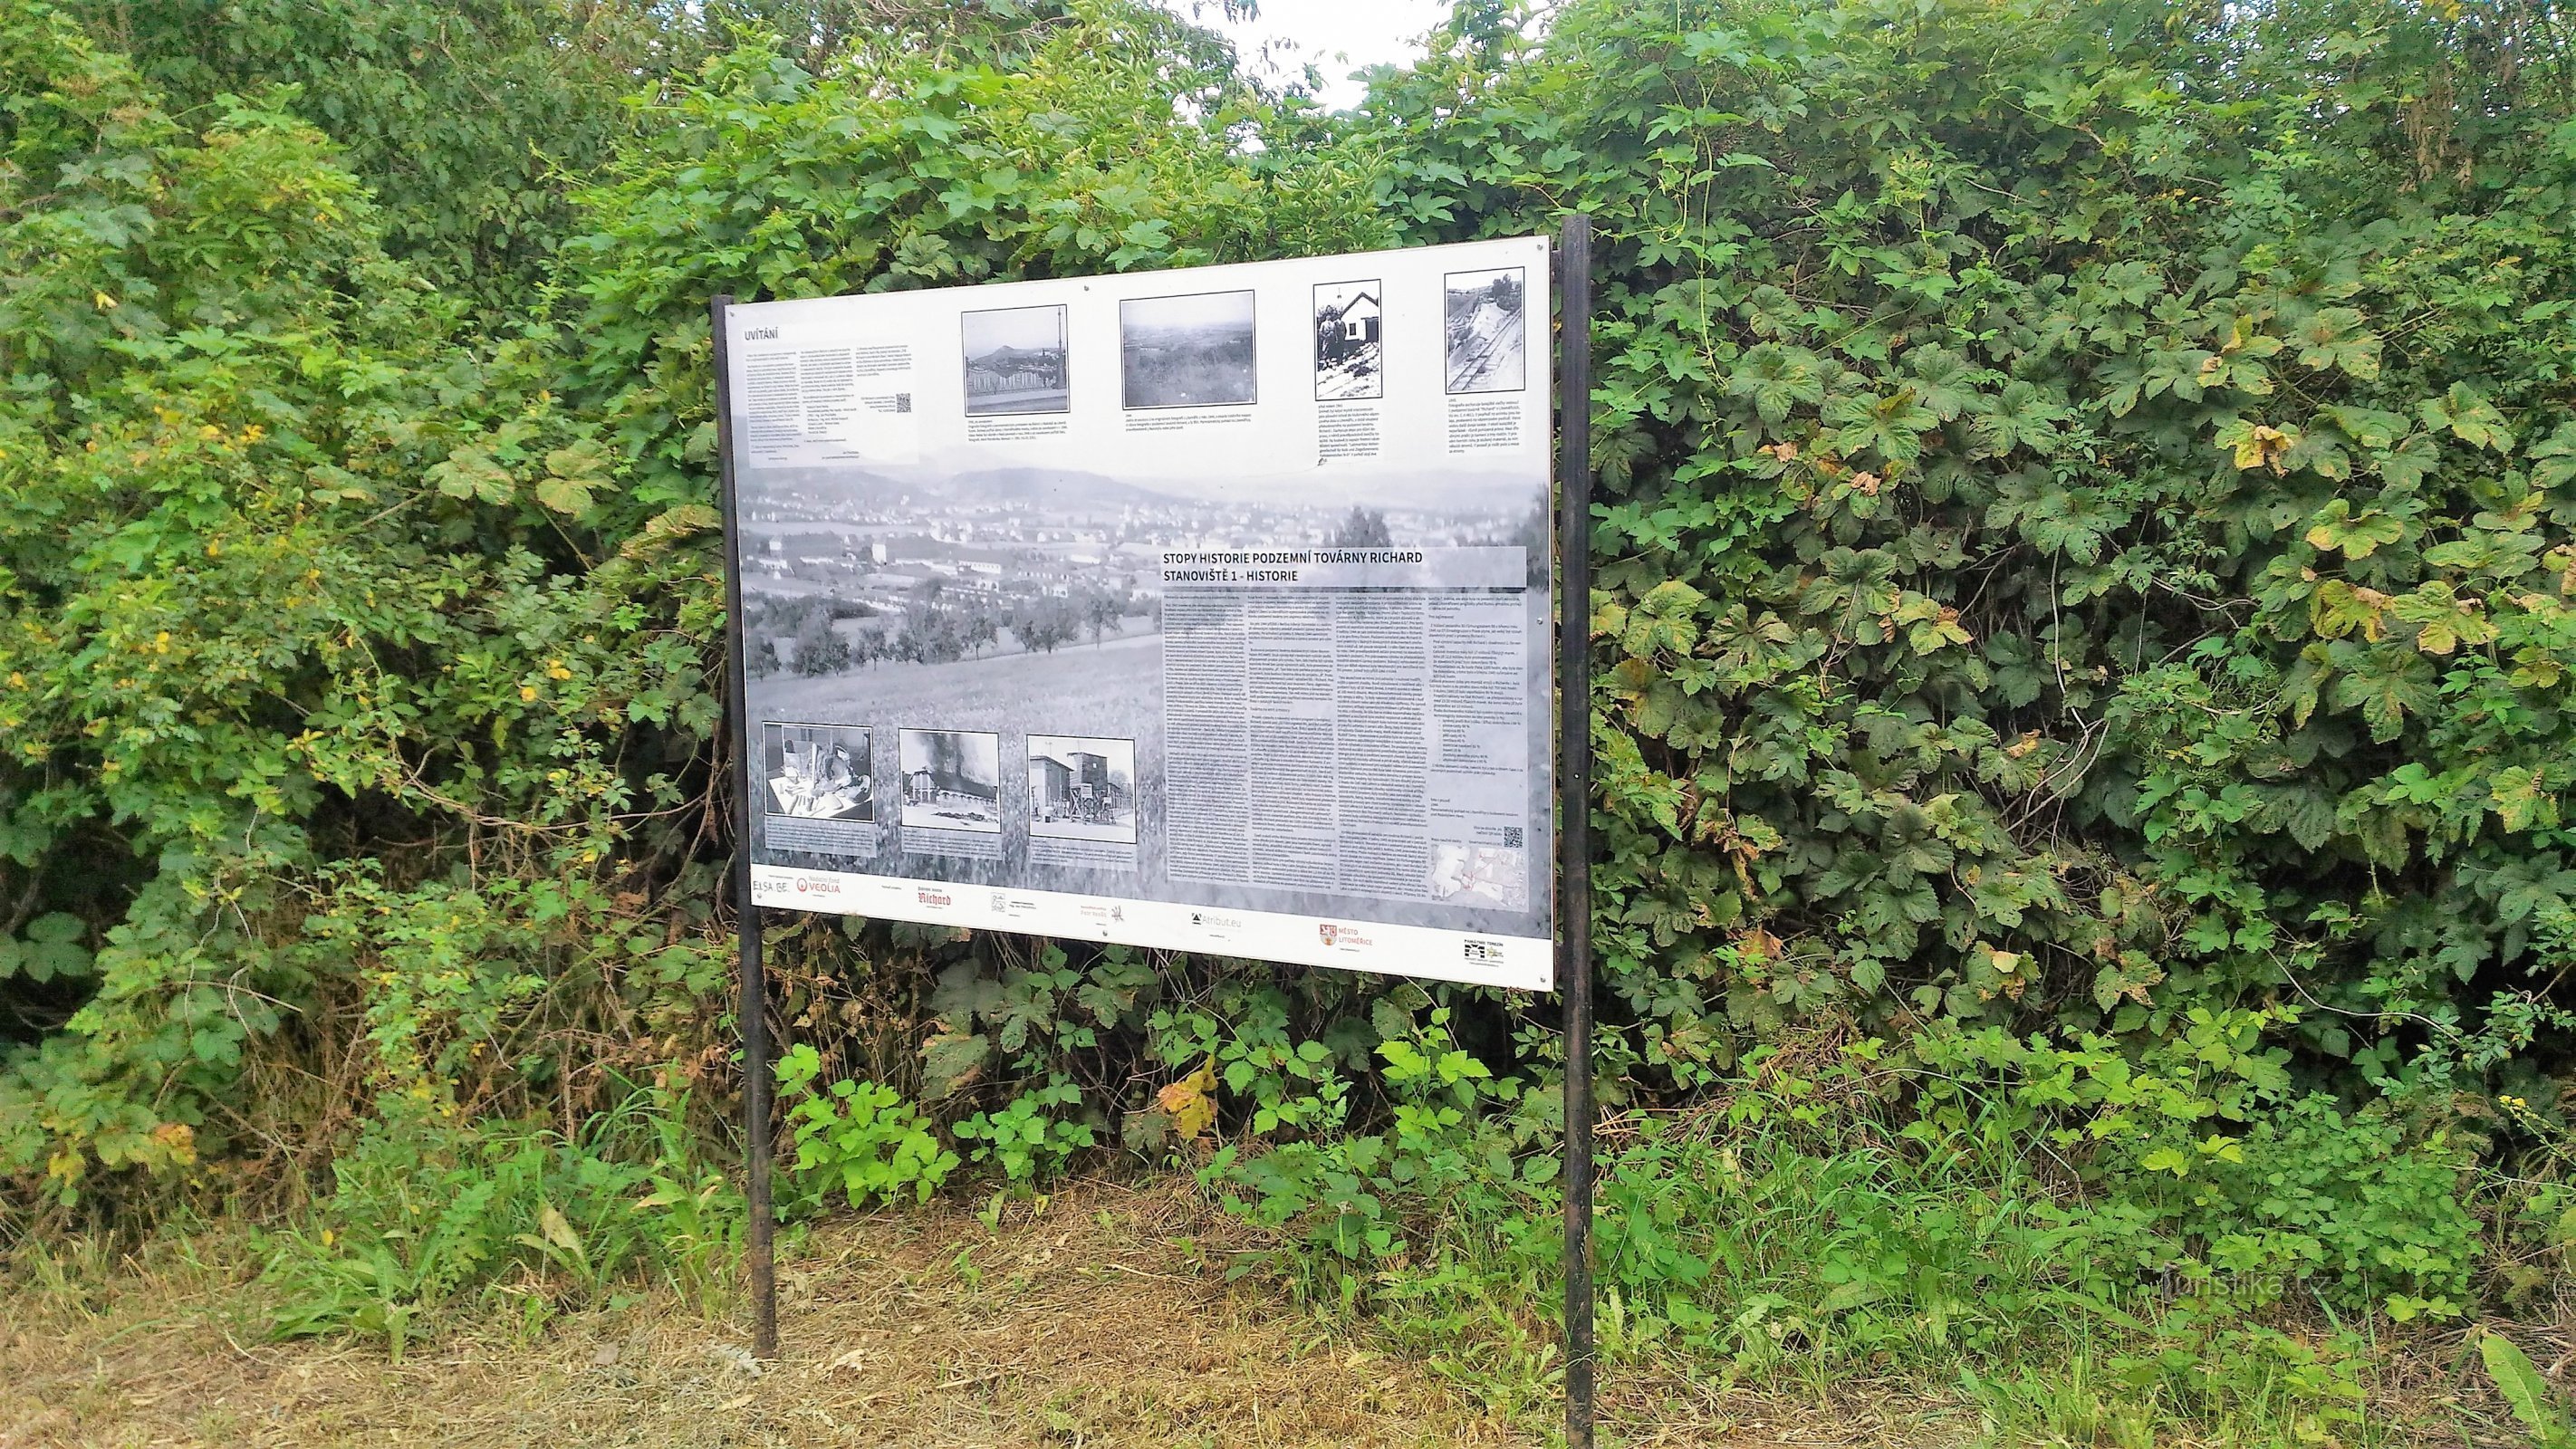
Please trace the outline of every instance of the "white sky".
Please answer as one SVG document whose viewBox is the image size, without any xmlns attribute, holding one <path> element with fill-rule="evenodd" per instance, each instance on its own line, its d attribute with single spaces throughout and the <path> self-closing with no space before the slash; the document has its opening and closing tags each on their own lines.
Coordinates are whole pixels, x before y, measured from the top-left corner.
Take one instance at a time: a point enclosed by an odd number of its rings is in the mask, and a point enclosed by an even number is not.
<svg viewBox="0 0 2576 1449">
<path fill-rule="evenodd" d="M 969 356 L 978 356 L 1004 346 L 1027 350 L 1054 349 L 1064 346 L 1065 310 L 1062 305 L 964 312 L 964 346 Z"/>
<path fill-rule="evenodd" d="M 1259 19 L 1245 23 L 1228 22 L 1217 0 L 1158 0 L 1166 8 L 1229 36 L 1246 66 L 1268 81 L 1282 81 L 1310 61 L 1316 64 L 1325 82 L 1319 100 L 1329 108 L 1345 109 L 1361 102 L 1366 87 L 1348 78 L 1351 71 L 1373 64 L 1409 65 L 1422 55 L 1422 36 L 1449 16 L 1448 0 L 1261 0 Z M 1275 41 L 1285 45 L 1264 50 Z"/>
</svg>

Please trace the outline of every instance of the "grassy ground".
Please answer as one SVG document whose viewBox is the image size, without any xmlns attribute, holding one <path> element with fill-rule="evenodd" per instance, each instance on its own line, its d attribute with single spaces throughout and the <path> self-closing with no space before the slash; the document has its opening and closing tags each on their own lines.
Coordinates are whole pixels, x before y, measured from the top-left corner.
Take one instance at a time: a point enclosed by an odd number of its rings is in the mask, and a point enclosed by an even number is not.
<svg viewBox="0 0 2576 1449">
<path fill-rule="evenodd" d="M 500 1320 L 443 1335 L 393 1363 L 379 1345 L 270 1341 L 254 1264 L 238 1232 L 218 1230 L 115 1258 L 92 1250 L 21 1256 L 0 1315 L 0 1447 L 445 1445 L 796 1446 L 1249 1446 L 1515 1446 L 1545 1442 L 1535 1426 L 1509 1424 L 1364 1332 L 1320 1322 L 1255 1283 L 1228 1284 L 1208 1235 L 1224 1233 L 1187 1189 L 1087 1184 L 1009 1209 L 994 1232 L 963 1206 L 828 1225 L 783 1263 L 781 1358 L 755 1366 L 738 1314 L 705 1312 L 665 1292 L 559 1319 L 537 1334 Z M 1768 1402 L 1743 1392 L 1699 1407 L 1612 1393 L 1632 1443 L 1749 1445 L 1952 1444 L 1976 1437 L 1977 1420 L 1940 1396 Z"/>
<path fill-rule="evenodd" d="M 1482 1371 L 1401 1348 L 1376 1329 L 1315 1318 L 1252 1279 L 1228 1284 L 1222 1266 L 1232 1231 L 1184 1182 L 1135 1187 L 1093 1182 L 1007 1208 L 991 1229 L 966 1205 L 828 1224 L 782 1262 L 782 1355 L 756 1365 L 738 1313 L 649 1290 L 534 1330 L 502 1316 L 451 1330 L 394 1362 L 378 1344 L 272 1341 L 255 1262 L 238 1228 L 158 1241 L 133 1254 L 23 1248 L 0 1286 L 0 1449 L 64 1446 L 608 1445 L 631 1446 L 1154 1446 L 1517 1446 L 1550 1442 L 1554 1384 L 1540 1382 L 1513 1414 L 1487 1405 Z M 2000 1416 L 1951 1385 L 1897 1375 L 1875 1382 L 1794 1374 L 1726 1387 L 1613 1373 L 1604 1386 L 1605 1444 L 1675 1446 L 2211 1445 L 2270 1442 L 2262 1435 L 2186 1438 L 2116 1422 L 2070 1363 L 2050 1377 L 2050 1404 Z M 2457 1377 L 2431 1372 L 2381 1388 L 2433 1420 Z M 2521 1443 L 2508 1424 L 2500 1435 L 2449 1433 L 2443 1443 Z M 2401 1429 L 2358 1442 L 2433 1443 Z M 2546 1354 L 2576 1345 L 2533 1341 Z"/>
<path fill-rule="evenodd" d="M 1159 728 L 1160 635 L 1139 618 L 1122 621 L 1125 631 L 1094 645 L 1087 636 L 1052 652 L 1002 652 L 941 664 L 885 663 L 819 677 L 772 675 L 754 686 L 755 706 L 769 718 L 856 723 L 853 706 L 868 718 L 941 728 L 989 730 L 1029 726 L 1035 733 L 1129 737 L 1148 724 Z M 1027 701 L 1046 700 L 1046 718 L 1031 722 Z"/>
<path fill-rule="evenodd" d="M 781 1359 L 756 1373 L 737 1316 L 708 1316 L 664 1293 L 562 1319 L 535 1336 L 498 1322 L 422 1344 L 397 1365 L 378 1347 L 270 1342 L 238 1237 L 165 1244 L 118 1263 L 52 1257 L 13 1281 L 0 1348 L 0 1449 L 42 1446 L 446 1444 L 450 1445 L 1169 1446 L 1509 1445 L 1524 1442 L 1418 1371 L 1223 1280 L 1184 1246 L 1193 1206 L 1178 1195 L 1091 1185 L 1013 1209 L 995 1233 L 962 1208 L 832 1225 L 813 1234 L 783 1266 Z"/>
</svg>

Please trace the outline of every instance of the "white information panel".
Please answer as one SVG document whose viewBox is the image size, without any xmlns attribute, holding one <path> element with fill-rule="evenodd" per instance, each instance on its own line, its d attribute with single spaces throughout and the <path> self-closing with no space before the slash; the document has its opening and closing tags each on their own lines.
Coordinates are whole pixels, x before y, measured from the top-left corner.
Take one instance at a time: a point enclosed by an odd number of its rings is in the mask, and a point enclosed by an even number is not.
<svg viewBox="0 0 2576 1449">
<path fill-rule="evenodd" d="M 755 900 L 770 906 L 1016 931 L 1539 990 L 1553 987 L 1549 255 L 1544 239 L 1518 239 L 1259 264 L 732 306 L 724 323 L 747 687 Z"/>
</svg>

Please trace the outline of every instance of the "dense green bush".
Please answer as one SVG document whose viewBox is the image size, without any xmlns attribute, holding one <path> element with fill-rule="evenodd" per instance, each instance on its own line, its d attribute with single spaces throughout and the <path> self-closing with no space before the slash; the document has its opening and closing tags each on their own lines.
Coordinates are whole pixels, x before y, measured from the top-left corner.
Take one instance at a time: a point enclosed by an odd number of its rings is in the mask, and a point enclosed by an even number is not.
<svg viewBox="0 0 2576 1449">
<path fill-rule="evenodd" d="M 2568 963 L 2560 807 L 2576 469 L 2566 215 L 2576 168 L 2564 41 L 2518 4 L 2439 12 L 2363 3 L 2209 13 L 2104 5 L 1569 7 L 1536 57 L 1458 56 L 1394 85 L 1384 106 L 1404 137 L 1391 204 L 1461 233 L 1526 230 L 1575 205 L 1607 218 L 1599 393 L 1603 809 L 1611 835 L 1604 965 L 1638 1023 L 1626 1046 L 1640 1084 L 1684 1087 L 1780 1022 L 1846 1017 L 1906 1035 L 1927 1018 L 2108 1030 L 2132 1041 L 2173 1035 L 2187 1008 L 2269 998 L 2298 1005 L 2299 1065 L 2350 1064 L 2337 1085 L 2363 1091 L 2449 1062 L 2486 1025 L 2526 1041 L 2537 1022 L 2499 1009 L 2545 990 Z"/>
<path fill-rule="evenodd" d="M 457 1115 L 576 1123 L 609 1105 L 614 1072 L 668 1062 L 693 1081 L 723 1062 L 722 801 L 711 782 L 720 589 L 703 534 L 713 523 L 706 297 L 721 288 L 792 293 L 1248 257 L 1282 242 L 1323 250 L 1388 240 L 1364 209 L 1368 173 L 1330 142 L 1262 158 L 1229 139 L 1271 104 L 1232 79 L 1221 47 L 1167 15 L 1108 6 L 1031 31 L 1018 74 L 987 69 L 975 48 L 886 44 L 822 80 L 751 46 L 688 78 L 592 190 L 558 287 L 501 328 L 382 254 L 379 214 L 319 131 L 246 102 L 188 130 L 129 67 L 48 9 L 20 7 L 0 23 L 9 164 L 0 174 L 0 333 L 14 405 L 0 421 L 0 881 L 11 971 L 0 979 L 0 1171 L 16 1202 L 71 1205 L 102 1183 L 248 1185 L 294 1197 L 300 1184 L 385 1096 Z M 1081 1088 L 1037 1075 L 1036 1097 L 994 1093 L 986 1155 L 1031 1169 L 1093 1139 Z M 925 978 L 971 953 L 917 932 L 888 969 Z M 785 953 L 792 1014 L 835 962 Z M 909 1019 L 893 1073 L 920 1076 Z"/>
<path fill-rule="evenodd" d="M 330 134 L 384 208 L 387 248 L 446 286 L 469 290 L 496 308 L 541 279 L 541 266 L 570 215 L 551 169 L 585 172 L 599 163 L 630 119 L 615 102 L 658 57 L 639 45 L 653 30 L 628 22 L 628 6 L 538 6 L 503 0 L 356 0 L 155 0 L 65 0 L 60 7 L 108 48 L 131 60 L 167 109 L 188 116 L 229 96 L 259 95 Z"/>
<path fill-rule="evenodd" d="M 1568 7 L 1534 55 L 1497 27 L 1466 26 L 1444 57 L 1383 89 L 1396 210 L 1453 235 L 1528 230 L 1577 205 L 1606 218 L 1600 369 L 1596 731 L 1609 845 L 1599 937 L 1627 1027 L 1611 1049 L 1623 1084 L 1646 1099 L 1697 1089 L 1780 1030 L 1855 1022 L 1907 1062 L 1951 1024 L 2052 1033 L 2037 1050 L 2104 1050 L 2131 1064 L 2186 1044 L 2209 1014 L 2260 1011 L 2292 1088 L 2389 1103 L 2351 1137 L 2430 1153 L 2407 1187 L 2341 1184 L 2340 1232 L 2386 1237 L 2330 1256 L 2359 1284 L 2372 1252 L 2424 1250 L 2370 1194 L 2420 1201 L 2466 1142 L 2563 1133 L 2571 901 L 2563 820 L 2576 511 L 2569 236 L 2576 59 L 2540 9 L 2355 3 L 2201 12 L 2119 5 Z M 2203 1148 L 2225 1154 L 2257 1112 L 2209 1124 Z M 2457 1285 L 2458 1228 L 2445 1237 L 2431 1281 Z M 2070 1101 L 2060 1115 L 2090 1138 L 2102 1108 Z M 2529 1121 L 2503 1121 L 2495 1091 L 2534 1102 Z"/>
<path fill-rule="evenodd" d="M 15 7 L 0 22 L 8 107 L 0 197 L 0 345 L 9 393 L 0 440 L 0 927 L 35 926 L 37 971 L 0 979 L 0 1031 L 14 1044 L 0 1078 L 0 1172 L 37 1196 L 69 1203 L 97 1168 L 230 1174 L 254 1141 L 306 1163 L 380 1090 L 424 1094 L 470 1113 L 603 1107 L 601 1067 L 665 1058 L 664 1017 L 703 1022 L 722 958 L 699 955 L 688 914 L 643 916 L 631 884 L 716 869 L 685 860 L 687 777 L 716 716 L 705 652 L 716 631 L 702 559 L 669 546 L 710 517 L 671 510 L 609 538 L 581 526 L 608 466 L 596 429 L 548 397 L 549 341 L 462 346 L 459 312 L 376 248 L 377 213 L 319 132 L 245 102 L 181 128 L 123 64 L 43 8 Z M 569 1030 L 619 1045 L 571 1058 Z M 568 992 L 565 979 L 604 973 L 615 990 Z"/>
</svg>

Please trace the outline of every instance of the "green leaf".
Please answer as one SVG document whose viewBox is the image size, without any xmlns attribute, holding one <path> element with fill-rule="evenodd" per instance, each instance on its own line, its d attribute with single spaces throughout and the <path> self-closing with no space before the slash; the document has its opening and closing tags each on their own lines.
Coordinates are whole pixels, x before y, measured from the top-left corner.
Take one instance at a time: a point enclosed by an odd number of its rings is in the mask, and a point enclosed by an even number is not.
<svg viewBox="0 0 2576 1449">
<path fill-rule="evenodd" d="M 1728 377 L 1725 390 L 1732 396 L 1749 400 L 1764 423 L 1779 424 L 1797 404 L 1817 405 L 1825 395 L 1812 353 L 1767 342 L 1747 350 Z"/>
<path fill-rule="evenodd" d="M 2532 479 L 2534 486 L 2544 489 L 2555 488 L 2576 479 L 2576 420 L 2560 424 L 2550 435 L 2531 446 L 2527 455 L 2533 460 Z"/>
<path fill-rule="evenodd" d="M 2045 454 L 2059 442 L 2059 425 L 2072 415 L 2051 393 L 2030 381 L 2016 380 L 2007 384 L 1993 402 L 1973 418 L 1969 426 L 1976 453 L 1984 457 L 2002 457 L 2019 448 Z"/>
<path fill-rule="evenodd" d="M 2340 370 L 2353 377 L 2365 379 L 2377 377 L 2380 365 L 2380 341 L 2365 329 L 2361 313 L 2351 308 L 2324 308 L 2312 316 L 2293 336 L 2300 365 L 2317 371 Z"/>
<path fill-rule="evenodd" d="M 25 925 L 22 940 L 0 937 L 0 981 L 16 975 L 38 983 L 90 974 L 93 966 L 92 954 L 82 943 L 88 928 L 78 917 L 57 911 L 35 917 Z"/>
<path fill-rule="evenodd" d="M 427 479 L 448 497 L 499 505 L 509 499 L 514 487 L 510 474 L 480 447 L 459 448 L 427 471 Z"/>
<path fill-rule="evenodd" d="M 2441 399 L 2426 399 L 2419 406 L 2419 414 L 2428 426 L 2438 431 L 2447 429 L 2457 438 L 2474 446 L 2506 451 L 2512 446 L 2512 435 L 2502 416 L 2488 400 L 2464 383 L 2453 382 Z"/>
<path fill-rule="evenodd" d="M 540 504 L 554 511 L 577 517 L 588 512 L 593 504 L 589 484 L 579 480 L 555 475 L 550 475 L 538 481 L 533 491 L 535 497 Z"/>
<path fill-rule="evenodd" d="M 2576 1444 L 2576 1435 L 2548 1383 L 2527 1355 L 2504 1335 L 2490 1331 L 2480 1335 L 2480 1356 L 2493 1384 L 2511 1412 L 2531 1435 L 2536 1449 L 2569 1449 Z"/>
<path fill-rule="evenodd" d="M 2375 451 L 2372 455 L 2372 463 L 2376 472 L 2393 488 L 2408 489 L 2419 487 L 2438 465 L 2440 458 L 2440 445 L 2429 433 L 2415 432 L 2409 434 L 2393 447 Z"/>
<path fill-rule="evenodd" d="M 2407 713 L 2421 714 L 2433 707 L 2438 698 L 2433 669 L 2424 656 L 2412 650 L 2379 646 L 2361 650 L 2358 659 L 2344 668 L 2332 686 L 2330 697 L 2337 708 L 2357 708 L 2370 727 L 2373 740 L 2384 741 L 2396 738 Z M 2337 644 L 2338 649 L 2353 648 L 2348 644 Z"/>
</svg>

